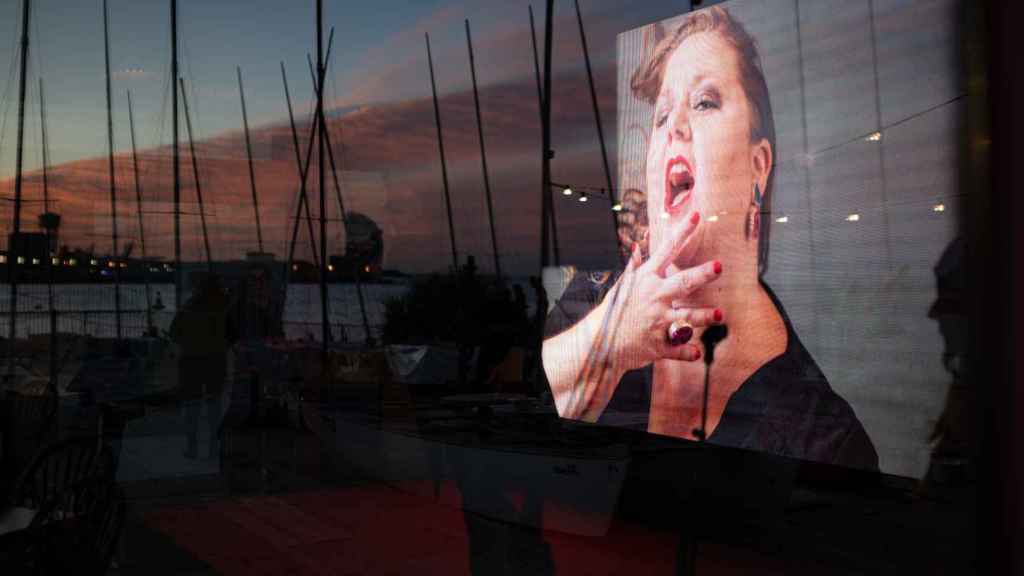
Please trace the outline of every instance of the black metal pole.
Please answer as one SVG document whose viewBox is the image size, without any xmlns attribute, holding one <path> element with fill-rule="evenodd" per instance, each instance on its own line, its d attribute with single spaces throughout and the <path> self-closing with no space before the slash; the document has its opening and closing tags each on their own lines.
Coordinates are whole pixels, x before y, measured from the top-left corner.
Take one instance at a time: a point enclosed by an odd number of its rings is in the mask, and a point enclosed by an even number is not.
<svg viewBox="0 0 1024 576">
<path fill-rule="evenodd" d="M 548 243 L 543 234 L 546 229 L 550 234 L 550 241 L 553 249 L 554 261 L 555 266 L 560 265 L 560 246 L 558 237 L 556 212 L 554 202 L 550 199 L 551 189 L 551 182 L 546 182 L 544 188 L 544 196 L 542 200 L 542 240 L 547 247 Z M 544 115 L 544 105 L 545 100 L 539 63 L 533 10 L 530 4 L 529 9 L 533 53 L 539 108 L 542 128 L 545 122 Z M 543 216 L 544 206 L 547 206 L 547 217 Z"/>
<path fill-rule="evenodd" d="M 42 77 L 38 78 L 39 90 L 40 114 L 40 119 L 42 158 L 42 175 L 43 191 L 44 213 L 50 213 L 50 209 L 48 183 L 48 164 L 49 160 L 48 149 L 48 140 L 46 119 L 44 89 L 44 82 Z"/>
<path fill-rule="evenodd" d="M 289 243 L 286 276 L 290 275 L 298 234 L 298 230 L 302 217 L 302 211 L 305 207 L 308 228 L 314 262 L 319 270 L 319 259 L 317 253 L 317 245 L 312 226 L 312 219 L 309 207 L 307 188 L 308 171 L 312 158 L 312 147 L 315 141 L 317 129 L 316 115 L 310 123 L 310 134 L 306 154 L 307 161 L 303 162 L 299 144 L 298 134 L 294 118 L 287 79 L 283 62 L 281 62 L 282 76 L 291 127 L 293 142 L 300 179 L 299 201 L 296 208 L 290 244 Z"/>
<path fill-rule="evenodd" d="M 330 136 L 330 132 L 325 126 L 324 136 L 327 154 L 331 169 L 343 230 L 348 238 L 348 220 L 339 179 L 337 165 L 333 151 L 333 146 Z M 361 315 L 367 343 L 372 336 L 367 314 L 360 273 L 356 262 L 352 263 Z M 322 87 L 316 83 L 316 78 L 313 78 L 314 90 L 318 97 L 322 97 Z"/>
<path fill-rule="evenodd" d="M 280 63 L 293 140 L 293 145 L 295 152 L 300 181 L 299 197 L 294 218 L 292 222 L 293 227 L 290 242 L 288 246 L 288 251 L 285 286 L 287 286 L 287 280 L 291 276 L 291 272 L 300 223 L 302 219 L 302 209 L 306 210 L 308 227 L 313 254 L 318 268 L 319 266 L 316 251 L 316 243 L 312 228 L 312 222 L 308 205 L 307 188 L 307 178 L 316 129 L 315 115 L 311 122 L 309 138 L 306 155 L 308 159 L 304 164 L 299 144 L 298 134 L 294 117 L 288 84 L 283 61 Z"/>
<path fill-rule="evenodd" d="M 553 204 L 551 196 L 550 183 L 550 162 L 552 157 L 550 124 L 552 95 L 551 86 L 552 82 L 551 73 L 553 44 L 552 46 L 554 0 L 546 0 L 546 8 L 543 91 L 544 99 L 541 113 L 542 127 L 542 219 L 550 212 Z M 542 268 L 550 264 L 548 245 L 548 231 L 546 226 L 542 226 L 542 241 L 541 264 Z"/>
<path fill-rule="evenodd" d="M 40 120 L 42 153 L 42 165 L 45 226 L 48 250 L 48 278 L 47 289 L 49 328 L 48 381 L 50 391 L 56 399 L 58 394 L 57 381 L 57 316 L 54 301 L 54 255 L 57 251 L 53 247 L 53 230 L 56 223 L 55 218 L 51 219 L 52 215 L 50 208 L 48 182 L 48 173 L 49 155 L 43 79 L 39 77 Z"/>
<path fill-rule="evenodd" d="M 178 92 L 176 85 L 179 77 L 178 66 L 177 17 L 177 0 L 171 0 L 171 81 L 172 103 L 172 147 L 173 169 L 173 224 L 175 275 L 175 306 L 178 311 L 183 305 L 182 259 L 181 248 L 181 214 L 180 207 L 181 191 L 180 182 L 179 115 Z"/>
<path fill-rule="evenodd" d="M 151 294 L 149 276 L 149 265 L 145 240 L 141 179 L 138 160 L 131 93 L 128 89 L 127 94 L 130 135 L 137 208 L 137 216 L 141 251 L 144 268 L 143 275 L 145 289 L 146 311 L 147 330 L 153 329 Z"/>
<path fill-rule="evenodd" d="M 24 118 L 27 81 L 27 61 L 29 42 L 28 32 L 29 28 L 30 0 L 23 0 L 22 9 L 22 23 L 18 119 L 16 154 L 15 199 L 12 236 L 8 244 L 7 268 L 9 291 L 8 356 L 8 378 L 13 377 L 14 365 L 17 316 L 17 303 L 18 257 L 20 253 L 20 219 L 21 215 L 24 130 Z"/>
<path fill-rule="evenodd" d="M 260 253 L 264 252 L 263 238 L 260 217 L 260 213 L 255 178 L 251 142 L 247 117 L 247 110 L 240 66 L 236 66 L 244 128 L 250 180 L 258 243 L 258 249 Z"/>
<path fill-rule="evenodd" d="M 488 214 L 496 277 L 499 283 L 503 280 L 500 263 L 500 257 L 497 242 L 488 167 L 482 121 L 475 66 L 475 62 L 471 36 L 469 19 L 465 19 L 465 24 L 471 75 L 473 87 L 474 101 L 481 155 L 483 178 Z"/>
<path fill-rule="evenodd" d="M 609 163 L 599 105 L 598 103 L 585 31 L 578 0 L 574 0 L 576 13 L 580 34 L 591 98 L 602 156 L 603 166 L 607 189 L 609 193 L 610 200 L 613 207 L 617 205 L 616 195 Z M 617 248 L 621 246 L 618 233 L 618 223 L 615 211 L 611 210 L 610 214 L 613 227 L 613 235 Z"/>
<path fill-rule="evenodd" d="M 208 272 L 213 273 L 213 265 L 212 254 L 209 239 L 199 173 L 198 168 L 197 156 L 195 151 L 192 127 L 188 105 L 188 101 L 183 78 L 179 78 L 179 83 L 181 91 L 183 110 L 185 117 L 187 134 L 189 142 L 189 147 L 195 187 L 197 197 L 207 263 Z"/>
<path fill-rule="evenodd" d="M 318 179 L 320 231 L 320 276 L 319 280 L 321 304 L 322 344 L 322 365 L 326 370 L 328 357 L 328 348 L 331 337 L 329 321 L 329 303 L 327 287 L 326 214 L 324 139 L 325 124 L 323 110 L 322 92 L 317 99 L 318 145 Z M 322 84 L 324 77 L 323 36 L 323 0 L 317 0 L 316 7 L 318 84 Z"/>
<path fill-rule="evenodd" d="M 440 157 L 442 171 L 443 187 L 452 255 L 453 272 L 458 278 L 459 262 L 453 223 L 447 170 L 444 149 L 441 119 L 429 38 L 429 34 L 425 33 L 428 61 L 431 83 Z"/>
<path fill-rule="evenodd" d="M 342 198 L 342 194 L 337 174 L 337 170 L 333 152 L 333 147 L 330 137 L 329 131 L 325 132 L 326 144 L 335 186 L 338 198 L 339 208 L 341 212 L 343 228 L 347 239 L 348 235 L 348 221 L 347 212 L 344 206 Z M 357 263 L 353 261 L 354 277 L 356 283 L 357 293 L 366 338 L 365 343 L 369 343 L 372 337 L 371 327 L 370 326 L 366 309 L 365 300 L 359 268 Z"/>
<path fill-rule="evenodd" d="M 118 341 L 122 339 L 121 307 L 120 290 L 121 268 L 117 221 L 117 207 L 114 150 L 114 141 L 110 68 L 109 23 L 108 2 L 104 0 L 103 4 L 104 28 L 105 71 L 108 146 L 109 192 L 110 196 L 112 235 L 112 253 L 114 264 L 114 292 L 116 337 Z"/>
<path fill-rule="evenodd" d="M 309 237 L 313 262 L 319 273 L 320 265 L 318 242 L 314 231 L 312 215 L 310 205 L 308 183 L 308 172 L 312 162 L 313 145 L 318 142 L 319 126 L 319 117 L 315 110 L 311 122 L 309 145 L 306 152 L 306 160 L 304 168 L 300 168 L 304 177 L 300 208 L 305 211 L 305 216 Z M 311 57 L 307 54 L 311 76 L 316 83 L 316 78 Z M 297 239 L 297 235 L 293 235 L 293 245 Z"/>
</svg>

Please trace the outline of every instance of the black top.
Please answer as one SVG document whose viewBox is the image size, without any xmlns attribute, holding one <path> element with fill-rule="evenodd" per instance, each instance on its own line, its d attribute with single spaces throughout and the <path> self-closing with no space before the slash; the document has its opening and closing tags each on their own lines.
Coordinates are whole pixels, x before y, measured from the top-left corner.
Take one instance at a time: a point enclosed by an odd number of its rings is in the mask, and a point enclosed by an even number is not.
<svg viewBox="0 0 1024 576">
<path fill-rule="evenodd" d="M 788 457 L 872 470 L 878 470 L 878 458 L 874 446 L 850 405 L 832 389 L 823 373 L 797 336 L 780 302 L 768 287 L 763 285 L 783 319 L 788 337 L 785 351 L 756 370 L 729 399 L 718 425 L 707 441 L 719 445 L 755 450 Z M 577 272 L 545 323 L 545 338 L 560 333 L 577 322 L 596 306 L 614 284 L 614 276 L 607 273 Z M 650 366 L 624 375 L 599 423 L 613 423 L 615 413 L 637 413 L 646 417 L 630 419 L 631 425 L 646 430 L 650 406 L 650 385 L 654 370 Z"/>
</svg>

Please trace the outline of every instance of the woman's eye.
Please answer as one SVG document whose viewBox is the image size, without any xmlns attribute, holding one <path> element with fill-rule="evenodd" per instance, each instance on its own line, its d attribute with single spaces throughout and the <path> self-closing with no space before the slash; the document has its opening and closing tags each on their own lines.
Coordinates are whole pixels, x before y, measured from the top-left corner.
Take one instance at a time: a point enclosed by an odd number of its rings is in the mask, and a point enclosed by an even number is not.
<svg viewBox="0 0 1024 576">
<path fill-rule="evenodd" d="M 667 112 L 662 111 L 657 114 L 656 119 L 656 126 L 659 128 L 663 126 L 667 122 L 668 116 Z"/>
<path fill-rule="evenodd" d="M 703 111 L 711 109 L 718 109 L 718 102 L 709 97 L 703 97 L 694 105 L 694 109 L 698 111 Z"/>
</svg>

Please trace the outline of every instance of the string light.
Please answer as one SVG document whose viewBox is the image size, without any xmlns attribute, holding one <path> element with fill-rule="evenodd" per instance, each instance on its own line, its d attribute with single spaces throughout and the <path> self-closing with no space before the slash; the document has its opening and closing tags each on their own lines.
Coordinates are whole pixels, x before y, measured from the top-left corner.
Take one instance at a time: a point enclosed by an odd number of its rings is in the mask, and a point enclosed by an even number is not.
<svg viewBox="0 0 1024 576">
<path fill-rule="evenodd" d="M 571 196 L 573 194 L 573 190 L 569 186 L 565 187 L 563 191 L 563 195 L 567 196 Z"/>
<path fill-rule="evenodd" d="M 621 212 L 623 208 L 623 207 L 621 203 L 617 203 L 612 206 L 612 210 L 616 212 Z"/>
<path fill-rule="evenodd" d="M 778 223 L 787 223 L 788 221 L 788 216 L 781 216 L 774 220 Z"/>
<path fill-rule="evenodd" d="M 944 212 L 945 210 L 945 205 L 941 203 L 940 203 L 933 206 L 933 211 L 936 212 Z"/>
<path fill-rule="evenodd" d="M 851 214 L 846 217 L 846 221 L 852 222 L 856 222 L 860 220 L 860 215 L 856 213 L 852 213 L 854 214 Z"/>
<path fill-rule="evenodd" d="M 866 137 L 866 140 L 872 142 L 876 142 L 881 140 L 882 136 L 880 132 L 874 132 Z"/>
<path fill-rule="evenodd" d="M 579 198 L 579 202 L 584 203 L 588 201 L 588 197 L 587 197 L 586 193 L 581 193 L 580 197 Z"/>
</svg>

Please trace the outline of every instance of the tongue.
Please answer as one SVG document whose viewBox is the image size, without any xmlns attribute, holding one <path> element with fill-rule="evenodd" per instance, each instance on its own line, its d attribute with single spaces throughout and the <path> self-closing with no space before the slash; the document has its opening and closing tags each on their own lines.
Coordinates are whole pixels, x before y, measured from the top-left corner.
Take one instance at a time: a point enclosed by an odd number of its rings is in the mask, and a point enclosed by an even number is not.
<svg viewBox="0 0 1024 576">
<path fill-rule="evenodd" d="M 677 173 L 673 173 L 669 175 L 669 184 L 674 188 L 678 188 L 689 189 L 692 184 L 692 179 L 684 172 Z"/>
</svg>

